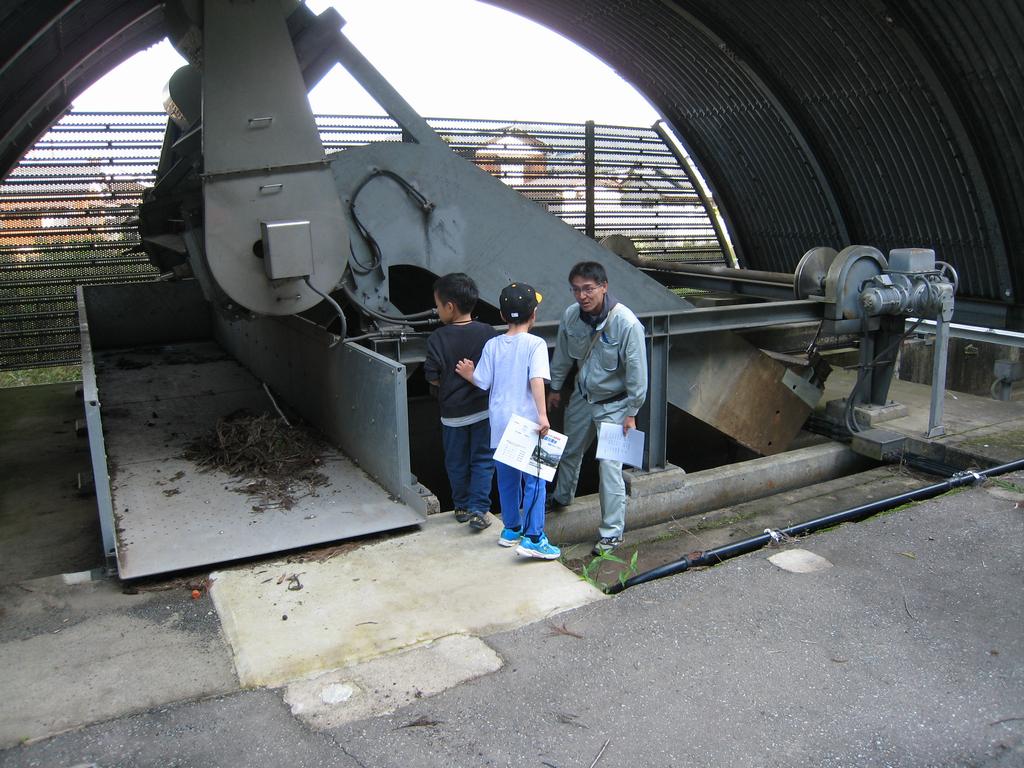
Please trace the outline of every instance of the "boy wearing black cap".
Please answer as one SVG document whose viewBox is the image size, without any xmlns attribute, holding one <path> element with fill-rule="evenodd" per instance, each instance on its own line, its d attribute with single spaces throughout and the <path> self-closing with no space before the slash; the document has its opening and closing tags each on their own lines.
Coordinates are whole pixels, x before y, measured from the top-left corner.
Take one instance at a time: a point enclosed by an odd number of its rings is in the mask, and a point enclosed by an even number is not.
<svg viewBox="0 0 1024 768">
<path fill-rule="evenodd" d="M 424 371 L 428 383 L 438 387 L 445 464 L 450 483 L 456 520 L 461 523 L 468 522 L 473 530 L 482 530 L 490 526 L 491 486 L 494 470 L 488 414 L 488 395 L 453 373 L 455 365 L 464 358 L 479 359 L 484 344 L 497 334 L 491 326 L 472 319 L 471 315 L 478 301 L 478 290 L 474 281 L 465 273 L 450 273 L 439 278 L 434 284 L 434 299 L 439 317 L 444 325 L 432 333 L 428 340 Z"/>
<path fill-rule="evenodd" d="M 511 417 L 517 415 L 539 424 L 539 436 L 545 435 L 549 430 L 544 391 L 545 383 L 550 377 L 547 347 L 543 340 L 529 333 L 535 321 L 536 309 L 542 298 L 532 287 L 523 283 L 512 283 L 501 291 L 499 308 L 508 325 L 508 332 L 485 343 L 478 365 L 466 358 L 457 364 L 456 372 L 468 381 L 490 392 L 488 412 L 491 426 L 491 447 L 495 449 Z M 558 559 L 560 550 L 549 542 L 544 532 L 545 482 L 539 477 L 496 461 L 495 465 L 504 527 L 497 542 L 501 547 L 516 547 L 517 554 L 543 559 Z"/>
</svg>

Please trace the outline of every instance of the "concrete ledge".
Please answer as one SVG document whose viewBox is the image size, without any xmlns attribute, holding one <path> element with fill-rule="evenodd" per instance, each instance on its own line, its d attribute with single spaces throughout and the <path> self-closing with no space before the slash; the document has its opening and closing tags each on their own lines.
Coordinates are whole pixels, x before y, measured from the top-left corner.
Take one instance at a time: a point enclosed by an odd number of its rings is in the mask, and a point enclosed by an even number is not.
<svg viewBox="0 0 1024 768">
<path fill-rule="evenodd" d="M 856 473 L 874 466 L 875 462 L 857 454 L 848 447 L 837 443 L 828 443 L 694 473 L 660 473 L 673 482 L 661 487 L 657 475 L 652 475 L 652 486 L 659 489 L 652 493 L 643 492 L 627 500 L 627 530 L 661 524 L 682 517 L 698 514 Z M 547 536 L 557 544 L 587 541 L 595 537 L 600 520 L 600 507 L 597 494 L 578 498 L 571 506 L 559 512 L 549 513 L 546 522 Z"/>
<path fill-rule="evenodd" d="M 879 424 L 906 417 L 909 412 L 907 405 L 897 402 L 890 402 L 884 405 L 864 404 L 853 407 L 853 416 L 860 428 L 869 429 Z M 844 423 L 846 403 L 846 399 L 840 399 L 826 402 L 826 415 L 840 424 Z"/>
<path fill-rule="evenodd" d="M 877 461 L 898 461 L 903 454 L 906 448 L 907 437 L 900 433 L 875 428 L 852 434 L 851 446 L 856 452 Z"/>
<path fill-rule="evenodd" d="M 648 472 L 637 469 L 623 469 L 623 475 L 625 480 L 627 496 L 634 498 L 651 495 L 679 487 L 685 482 L 686 470 L 671 464 L 667 464 L 665 468 Z"/>
</svg>

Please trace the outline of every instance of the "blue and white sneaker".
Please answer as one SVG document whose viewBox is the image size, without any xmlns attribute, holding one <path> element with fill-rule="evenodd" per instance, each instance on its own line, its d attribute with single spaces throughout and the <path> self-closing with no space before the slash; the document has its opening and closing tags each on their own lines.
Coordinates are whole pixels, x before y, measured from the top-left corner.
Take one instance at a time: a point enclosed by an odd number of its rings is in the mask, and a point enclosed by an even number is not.
<svg viewBox="0 0 1024 768">
<path fill-rule="evenodd" d="M 559 558 L 561 553 L 560 549 L 550 543 L 546 535 L 542 535 L 539 542 L 535 543 L 527 537 L 523 537 L 516 549 L 517 554 L 525 556 L 549 560 L 553 560 Z"/>
<path fill-rule="evenodd" d="M 503 528 L 497 542 L 499 546 L 506 547 L 506 548 L 515 546 L 520 542 L 522 535 L 520 531 L 516 531 L 507 528 Z"/>
</svg>

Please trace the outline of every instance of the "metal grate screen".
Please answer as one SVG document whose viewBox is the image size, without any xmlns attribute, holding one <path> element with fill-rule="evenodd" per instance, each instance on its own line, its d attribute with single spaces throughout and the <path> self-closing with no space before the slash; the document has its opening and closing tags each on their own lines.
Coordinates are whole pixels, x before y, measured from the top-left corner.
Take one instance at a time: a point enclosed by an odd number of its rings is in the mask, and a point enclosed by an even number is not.
<svg viewBox="0 0 1024 768">
<path fill-rule="evenodd" d="M 38 142 L 0 186 L 0 371 L 77 363 L 80 359 L 74 289 L 78 284 L 151 280 L 158 276 L 140 248 L 134 221 L 143 190 L 152 184 L 166 122 L 161 113 L 131 114 L 72 113 L 60 121 Z M 456 151 L 576 228 L 599 239 L 610 234 L 627 235 L 647 257 L 717 264 L 725 262 L 709 213 L 672 149 L 651 128 L 554 123 L 486 121 L 442 118 L 428 122 Z M 401 129 L 388 117 L 319 116 L 317 120 L 327 152 L 378 141 L 401 142 Z"/>
</svg>

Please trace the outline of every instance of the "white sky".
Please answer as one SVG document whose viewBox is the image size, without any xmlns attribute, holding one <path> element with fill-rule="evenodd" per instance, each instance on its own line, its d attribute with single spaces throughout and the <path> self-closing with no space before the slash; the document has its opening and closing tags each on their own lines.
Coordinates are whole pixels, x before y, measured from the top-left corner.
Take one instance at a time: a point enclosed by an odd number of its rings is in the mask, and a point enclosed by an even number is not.
<svg viewBox="0 0 1024 768">
<path fill-rule="evenodd" d="M 333 4 L 346 20 L 345 34 L 423 117 L 477 118 L 579 122 L 592 119 L 600 123 L 649 126 L 659 117 L 647 101 L 609 67 L 574 44 L 534 22 L 474 0 L 309 0 L 308 5 L 316 13 Z M 184 63 L 166 40 L 128 60 L 76 99 L 73 108 L 82 111 L 162 111 L 163 88 L 173 71 Z M 345 71 L 337 67 L 309 95 L 316 114 L 384 114 Z"/>
</svg>

